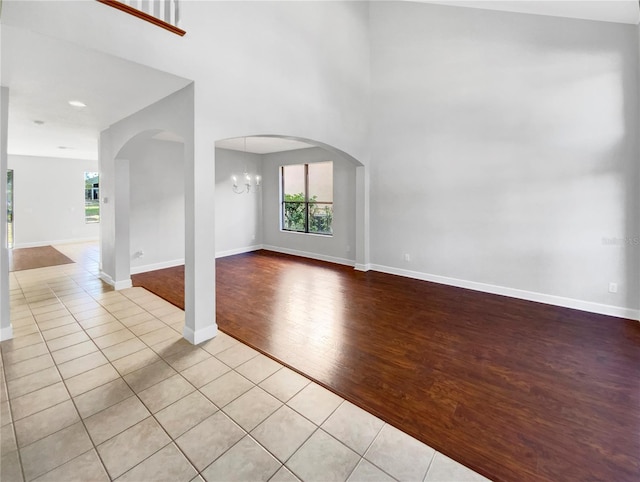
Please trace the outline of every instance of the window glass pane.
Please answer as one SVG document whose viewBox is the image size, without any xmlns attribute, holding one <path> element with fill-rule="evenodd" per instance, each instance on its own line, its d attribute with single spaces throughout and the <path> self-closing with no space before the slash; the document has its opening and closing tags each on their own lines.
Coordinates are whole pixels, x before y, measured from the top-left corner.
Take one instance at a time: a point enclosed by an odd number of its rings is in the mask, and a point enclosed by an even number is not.
<svg viewBox="0 0 640 482">
<path fill-rule="evenodd" d="M 284 212 L 283 213 L 283 229 L 288 230 L 305 232 L 306 202 L 284 202 L 283 205 Z"/>
<path fill-rule="evenodd" d="M 318 203 L 314 202 L 309 202 L 309 233 L 328 234 L 332 234 L 333 205 L 331 204 Z"/>
<path fill-rule="evenodd" d="M 327 202 L 329 203 L 333 202 L 333 164 L 330 160 L 329 162 L 311 163 L 308 166 L 309 188 L 309 201 Z"/>
<path fill-rule="evenodd" d="M 304 165 L 291 165 L 287 166 L 283 166 L 283 174 L 284 178 L 283 187 L 284 201 L 304 201 L 305 183 L 305 172 Z"/>
<path fill-rule="evenodd" d="M 100 217 L 99 214 L 99 173 L 95 172 L 85 172 L 85 219 L 86 223 L 92 223 L 99 222 Z"/>
<path fill-rule="evenodd" d="M 282 230 L 328 235 L 332 235 L 333 205 L 333 165 L 331 161 L 316 163 L 281 166 L 283 194 L 282 203 Z"/>
</svg>

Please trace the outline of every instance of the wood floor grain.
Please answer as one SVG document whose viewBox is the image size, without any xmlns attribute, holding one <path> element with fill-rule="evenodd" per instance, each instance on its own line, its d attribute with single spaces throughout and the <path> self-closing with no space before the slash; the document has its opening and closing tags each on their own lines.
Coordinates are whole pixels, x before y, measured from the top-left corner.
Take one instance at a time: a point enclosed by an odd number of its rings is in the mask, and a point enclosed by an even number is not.
<svg viewBox="0 0 640 482">
<path fill-rule="evenodd" d="M 344 397 L 454 459 L 495 480 L 514 481 L 536 480 L 561 481 L 568 480 L 639 481 L 640 473 L 640 323 L 632 321 L 430 283 L 375 272 L 361 273 L 351 268 L 264 251 L 217 260 L 217 318 L 220 329 L 305 374 Z M 181 267 L 134 275 L 134 285 L 147 288 L 175 304 L 183 306 L 184 272 Z"/>
</svg>

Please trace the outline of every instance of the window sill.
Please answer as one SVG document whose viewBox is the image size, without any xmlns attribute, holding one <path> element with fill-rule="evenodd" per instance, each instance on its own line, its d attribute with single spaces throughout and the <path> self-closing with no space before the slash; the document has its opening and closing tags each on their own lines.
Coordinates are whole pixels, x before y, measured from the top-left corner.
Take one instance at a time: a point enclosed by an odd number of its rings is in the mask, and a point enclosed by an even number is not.
<svg viewBox="0 0 640 482">
<path fill-rule="evenodd" d="M 309 236 L 327 238 L 332 238 L 334 234 L 308 233 L 303 232 L 295 231 L 280 229 L 281 234 L 282 233 L 286 233 L 298 235 Z"/>
</svg>

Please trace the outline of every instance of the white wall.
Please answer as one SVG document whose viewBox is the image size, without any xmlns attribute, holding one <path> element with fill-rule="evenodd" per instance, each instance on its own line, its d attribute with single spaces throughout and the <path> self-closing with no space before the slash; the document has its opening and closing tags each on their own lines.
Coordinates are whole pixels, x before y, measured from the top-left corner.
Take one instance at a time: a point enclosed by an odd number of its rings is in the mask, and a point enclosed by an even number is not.
<svg viewBox="0 0 640 482">
<path fill-rule="evenodd" d="M 98 239 L 100 230 L 99 223 L 85 223 L 84 198 L 84 172 L 98 172 L 98 161 L 8 155 L 8 168 L 14 170 L 14 247 L 38 246 L 83 240 Z"/>
<path fill-rule="evenodd" d="M 188 32 L 183 38 L 170 34 L 164 30 L 97 2 L 35 1 L 4 1 L 2 23 L 67 40 L 193 80 L 196 86 L 197 104 L 213 140 L 249 135 L 278 134 L 315 140 L 341 149 L 366 164 L 367 148 L 368 71 L 369 67 L 368 2 L 250 2 L 185 1 L 181 3 L 181 26 Z"/>
<path fill-rule="evenodd" d="M 130 175 L 129 179 L 130 193 L 130 238 L 131 272 L 135 273 L 184 264 L 185 236 L 184 177 L 184 147 L 183 143 L 154 140 L 148 140 L 139 144 L 137 152 L 128 152 Z M 145 256 L 135 255 L 142 250 Z"/>
<path fill-rule="evenodd" d="M 496 284 L 526 296 L 533 293 L 585 301 L 596 311 L 600 305 L 638 308 L 638 245 L 603 246 L 602 238 L 631 239 L 638 234 L 637 43 L 635 26 L 401 2 L 184 2 L 182 16 L 187 35 L 181 39 L 96 2 L 19 2 L 4 2 L 3 23 L 62 38 L 195 80 L 195 168 L 189 168 L 187 196 L 186 211 L 194 220 L 213 219 L 213 199 L 203 183 L 213 176 L 213 168 L 205 162 L 215 139 L 258 134 L 281 134 L 317 140 L 348 152 L 372 170 L 362 175 L 365 195 L 370 191 L 370 216 L 370 244 L 373 264 L 418 276 L 435 275 L 448 282 L 463 280 L 481 288 Z M 200 269 L 210 270 L 212 254 L 205 247 L 214 245 L 213 222 L 192 230 L 187 219 L 187 241 L 207 253 Z M 620 284 L 617 295 L 606 292 L 610 280 Z M 209 293 L 212 280 L 202 290 Z"/>
<path fill-rule="evenodd" d="M 284 251 L 311 254 L 319 258 L 352 265 L 355 260 L 356 177 L 356 166 L 351 162 L 327 150 L 315 147 L 311 148 L 263 155 L 263 244 L 268 248 Z M 280 198 L 279 167 L 283 165 L 333 161 L 334 190 L 333 236 L 303 234 L 284 231 L 280 230 Z"/>
<path fill-rule="evenodd" d="M 165 130 L 184 141 L 184 211 L 185 229 L 184 233 L 185 281 L 185 324 L 183 335 L 194 345 L 217 335 L 215 316 L 215 278 L 215 159 L 215 138 L 211 134 L 211 124 L 203 109 L 194 107 L 199 97 L 192 84 L 110 126 L 100 134 L 100 166 L 103 177 L 103 229 L 101 233 L 101 255 L 102 263 L 101 278 L 119 290 L 131 286 L 130 271 L 131 262 L 130 239 L 130 161 L 129 156 L 134 157 L 136 144 Z"/>
<path fill-rule="evenodd" d="M 182 160 L 185 171 L 188 160 L 193 165 L 193 87 L 189 86 L 114 124 L 101 133 L 100 142 L 101 198 L 102 223 L 101 240 L 102 277 L 108 282 L 125 286 L 130 282 L 131 255 L 140 248 L 130 245 L 131 238 L 130 231 L 130 169 L 131 159 L 138 159 L 154 135 L 165 130 L 184 139 Z M 186 193 L 187 179 L 183 177 L 184 184 L 182 192 Z M 213 154 L 208 162 L 213 165 Z M 188 211 L 185 204 L 185 216 Z"/>
<path fill-rule="evenodd" d="M 196 343 L 215 335 L 215 298 L 210 295 L 215 292 L 215 191 L 210 184 L 215 177 L 214 148 L 215 140 L 248 135 L 273 134 L 314 140 L 332 146 L 366 162 L 368 87 L 368 4 L 361 2 L 184 2 L 181 6 L 182 25 L 188 34 L 181 38 L 97 2 L 5 2 L 3 10 L 3 23 L 76 43 L 193 80 L 191 88 L 190 117 L 180 119 L 191 122 L 185 138 L 185 337 Z M 117 167 L 113 160 L 124 143 L 143 129 L 154 129 L 153 116 L 165 114 L 152 106 L 102 133 L 100 145 L 101 166 L 106 165 L 104 188 L 114 202 L 122 196 L 116 183 Z M 116 202 L 109 210 L 109 227 L 103 231 L 102 244 L 103 278 L 118 288 L 129 285 L 128 226 L 119 225 Z M 118 244 L 123 245 L 127 239 L 125 255 L 118 251 Z"/>
<path fill-rule="evenodd" d="M 267 249 L 304 255 L 346 264 L 355 264 L 355 228 L 356 206 L 355 178 L 356 166 L 350 161 L 334 153 L 318 147 L 263 155 L 216 148 L 216 256 L 221 256 L 249 251 L 263 246 Z M 334 185 L 334 203 L 333 236 L 313 235 L 280 231 L 280 166 L 294 164 L 329 161 L 333 161 Z M 258 194 L 235 194 L 232 190 L 231 176 L 235 174 L 240 181 L 245 168 L 252 176 L 262 175 L 262 188 Z"/>
<path fill-rule="evenodd" d="M 245 171 L 255 179 L 256 174 L 262 176 L 262 155 L 216 148 L 215 153 L 215 167 L 216 203 L 215 207 L 216 227 L 215 243 L 216 247 L 216 256 L 224 256 L 256 249 L 262 244 L 262 189 L 254 193 L 244 194 L 236 194 L 232 189 L 232 176 L 237 176 L 239 189 L 244 189 L 243 176 Z"/>
<path fill-rule="evenodd" d="M 6 183 L 0 183 L 0 221 L 0 330 L 0 341 L 4 341 L 13 337 L 13 331 L 10 316 L 10 301 L 9 292 L 10 288 L 9 277 L 9 263 L 7 243 L 7 232 Z M 8 112 L 9 90 L 7 87 L 0 87 L 0 179 L 6 179 L 8 163 L 7 152 Z"/>
<path fill-rule="evenodd" d="M 419 277 L 440 276 L 446 282 L 468 281 L 473 288 L 508 287 L 502 292 L 530 298 L 534 293 L 561 297 L 545 299 L 562 304 L 569 299 L 589 302 L 581 307 L 598 311 L 602 305 L 638 309 L 638 295 L 638 225 L 638 45 L 635 26 L 402 2 L 371 4 L 372 109 L 371 146 L 371 261 L 381 269 L 404 270 Z M 603 237 L 622 239 L 618 246 L 603 245 Z M 607 292 L 610 281 L 618 283 L 618 294 Z M 619 310 L 620 314 L 634 316 L 634 311 Z M 412 261 L 402 260 L 407 252 Z"/>
</svg>

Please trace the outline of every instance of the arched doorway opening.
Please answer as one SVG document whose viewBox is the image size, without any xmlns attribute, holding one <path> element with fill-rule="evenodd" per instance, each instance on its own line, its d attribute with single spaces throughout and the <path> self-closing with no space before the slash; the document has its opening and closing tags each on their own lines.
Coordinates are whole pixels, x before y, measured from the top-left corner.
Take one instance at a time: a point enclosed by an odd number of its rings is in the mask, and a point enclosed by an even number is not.
<svg viewBox="0 0 640 482">
<path fill-rule="evenodd" d="M 344 151 L 312 139 L 281 135 L 267 134 L 222 139 L 216 142 L 216 257 L 225 256 L 262 248 L 353 266 L 365 270 L 367 255 L 365 236 L 365 216 L 364 167 L 362 163 Z M 296 215 L 296 223 L 291 222 L 292 215 Z"/>
<path fill-rule="evenodd" d="M 116 162 L 128 161 L 129 173 L 129 249 L 130 275 L 184 264 L 185 241 L 184 196 L 184 140 L 178 135 L 169 131 L 157 131 L 153 130 L 140 134 L 127 143 L 116 157 Z"/>
<path fill-rule="evenodd" d="M 139 133 L 127 140 L 114 156 L 113 175 L 106 178 L 106 196 L 102 198 L 105 205 L 113 204 L 111 208 L 104 210 L 107 217 L 103 235 L 103 269 L 100 276 L 117 289 L 131 287 L 131 274 L 184 264 L 185 253 L 184 141 L 181 136 L 171 131 L 159 129 L 150 129 Z M 110 204 L 109 193 L 113 199 Z"/>
</svg>

